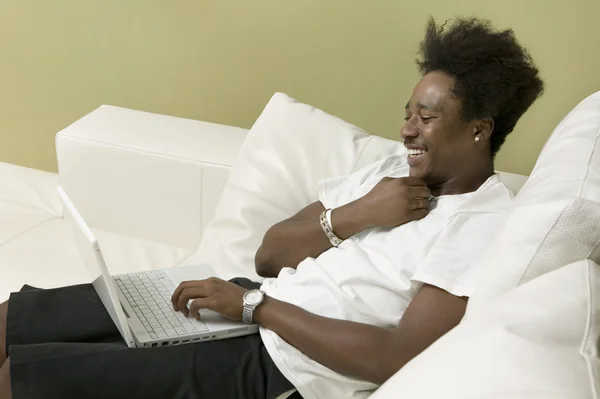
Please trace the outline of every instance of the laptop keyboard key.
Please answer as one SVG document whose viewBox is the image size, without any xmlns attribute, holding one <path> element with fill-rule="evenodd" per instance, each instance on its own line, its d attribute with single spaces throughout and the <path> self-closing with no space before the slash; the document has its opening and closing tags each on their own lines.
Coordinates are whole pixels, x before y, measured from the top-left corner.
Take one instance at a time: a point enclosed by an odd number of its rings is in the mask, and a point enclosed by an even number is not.
<svg viewBox="0 0 600 399">
<path fill-rule="evenodd" d="M 168 328 L 166 326 L 164 330 L 165 332 L 168 336 L 172 336 L 176 335 L 176 331 L 172 328 Z"/>
<path fill-rule="evenodd" d="M 185 325 L 184 327 L 187 333 L 193 333 L 197 331 L 195 327 L 191 324 L 187 324 L 189 325 Z"/>
<path fill-rule="evenodd" d="M 209 330 L 204 323 L 189 319 L 180 312 L 176 312 L 172 309 L 171 298 L 175 286 L 167 277 L 164 271 L 150 271 L 127 276 L 114 277 L 118 287 L 132 307 L 142 323 L 153 339 L 162 339 L 168 337 L 193 334 Z"/>
</svg>

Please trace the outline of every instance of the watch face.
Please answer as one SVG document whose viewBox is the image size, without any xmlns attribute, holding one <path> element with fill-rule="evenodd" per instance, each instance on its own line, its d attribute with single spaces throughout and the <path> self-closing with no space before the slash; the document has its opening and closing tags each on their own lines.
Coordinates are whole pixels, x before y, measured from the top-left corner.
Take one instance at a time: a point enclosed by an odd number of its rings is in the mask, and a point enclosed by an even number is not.
<svg viewBox="0 0 600 399">
<path fill-rule="evenodd" d="M 245 298 L 246 302 L 250 305 L 256 305 L 262 301 L 263 295 L 260 291 L 256 291 L 254 290 L 246 293 Z"/>
</svg>

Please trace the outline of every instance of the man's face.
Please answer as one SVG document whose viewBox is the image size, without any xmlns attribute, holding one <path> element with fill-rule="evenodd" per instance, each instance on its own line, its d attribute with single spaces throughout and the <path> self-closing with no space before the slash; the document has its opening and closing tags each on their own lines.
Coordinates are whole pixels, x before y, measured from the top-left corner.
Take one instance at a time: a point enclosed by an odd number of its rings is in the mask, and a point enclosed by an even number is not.
<svg viewBox="0 0 600 399">
<path fill-rule="evenodd" d="M 408 162 L 410 166 L 410 175 L 423 178 L 428 185 L 436 185 L 444 183 L 466 172 L 464 168 L 464 160 L 471 155 L 474 148 L 474 137 L 471 124 L 461 120 L 460 115 L 462 105 L 460 100 L 454 96 L 451 90 L 454 84 L 454 78 L 441 72 L 431 72 L 424 76 L 415 87 L 405 110 L 406 121 L 401 131 L 405 145 L 409 151 Z"/>
</svg>

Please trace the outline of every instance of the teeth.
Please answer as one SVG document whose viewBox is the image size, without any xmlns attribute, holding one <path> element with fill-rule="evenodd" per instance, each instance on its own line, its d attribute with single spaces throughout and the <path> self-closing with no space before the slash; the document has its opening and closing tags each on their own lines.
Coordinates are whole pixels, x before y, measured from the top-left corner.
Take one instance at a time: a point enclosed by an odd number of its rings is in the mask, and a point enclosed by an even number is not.
<svg viewBox="0 0 600 399">
<path fill-rule="evenodd" d="M 414 156 L 421 155 L 427 152 L 426 150 L 416 149 L 408 149 L 408 153 L 410 156 Z"/>
</svg>

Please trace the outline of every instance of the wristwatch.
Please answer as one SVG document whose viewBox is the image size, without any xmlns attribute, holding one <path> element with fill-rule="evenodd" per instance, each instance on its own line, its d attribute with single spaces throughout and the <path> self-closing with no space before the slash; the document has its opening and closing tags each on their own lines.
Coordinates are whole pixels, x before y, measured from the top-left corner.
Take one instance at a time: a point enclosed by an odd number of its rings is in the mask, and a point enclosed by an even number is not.
<svg viewBox="0 0 600 399">
<path fill-rule="evenodd" d="M 244 293 L 243 298 L 243 306 L 242 321 L 247 324 L 253 324 L 253 314 L 255 309 L 264 301 L 264 297 L 265 293 L 263 291 L 256 289 L 250 290 Z"/>
</svg>

